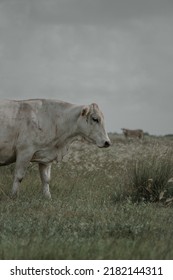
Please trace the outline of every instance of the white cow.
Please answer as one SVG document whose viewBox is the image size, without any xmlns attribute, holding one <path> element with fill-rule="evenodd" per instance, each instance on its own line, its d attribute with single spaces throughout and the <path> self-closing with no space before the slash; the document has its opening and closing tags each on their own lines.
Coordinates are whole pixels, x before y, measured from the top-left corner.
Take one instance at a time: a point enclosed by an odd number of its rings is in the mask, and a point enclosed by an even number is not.
<svg viewBox="0 0 173 280">
<path fill-rule="evenodd" d="M 37 162 L 39 166 L 40 175 L 43 187 L 43 192 L 46 197 L 51 198 L 49 187 L 51 169 L 51 165 L 54 160 L 61 161 L 64 155 L 67 153 L 68 147 L 78 136 L 82 136 L 86 140 L 95 144 L 99 147 L 109 147 L 111 143 L 104 127 L 104 117 L 97 104 L 94 103 L 88 106 L 80 106 L 56 100 L 38 99 L 31 99 L 33 100 L 10 101 L 0 101 L 0 165 L 7 165 L 16 162 L 13 185 L 12 188 L 12 196 L 15 196 L 18 192 L 19 186 L 25 175 L 26 170 L 30 162 Z"/>
</svg>

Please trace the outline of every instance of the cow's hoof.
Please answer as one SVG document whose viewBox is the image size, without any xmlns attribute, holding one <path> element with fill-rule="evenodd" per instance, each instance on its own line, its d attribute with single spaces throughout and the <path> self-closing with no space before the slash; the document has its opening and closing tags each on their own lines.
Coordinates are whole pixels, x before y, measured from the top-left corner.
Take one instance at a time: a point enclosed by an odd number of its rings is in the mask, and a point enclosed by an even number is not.
<svg viewBox="0 0 173 280">
<path fill-rule="evenodd" d="M 51 200 L 51 196 L 50 192 L 44 192 L 43 194 L 45 198 Z"/>
<path fill-rule="evenodd" d="M 14 200 L 15 199 L 18 197 L 18 193 L 16 192 L 11 192 L 10 197 L 10 198 Z"/>
</svg>

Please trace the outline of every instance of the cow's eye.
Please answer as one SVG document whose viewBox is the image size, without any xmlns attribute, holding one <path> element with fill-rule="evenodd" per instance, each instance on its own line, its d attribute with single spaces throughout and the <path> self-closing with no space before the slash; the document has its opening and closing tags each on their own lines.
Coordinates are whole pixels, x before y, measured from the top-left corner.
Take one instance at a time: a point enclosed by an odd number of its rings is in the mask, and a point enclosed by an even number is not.
<svg viewBox="0 0 173 280">
<path fill-rule="evenodd" d="M 99 123 L 99 119 L 95 117 L 92 117 L 92 120 L 97 123 Z"/>
</svg>

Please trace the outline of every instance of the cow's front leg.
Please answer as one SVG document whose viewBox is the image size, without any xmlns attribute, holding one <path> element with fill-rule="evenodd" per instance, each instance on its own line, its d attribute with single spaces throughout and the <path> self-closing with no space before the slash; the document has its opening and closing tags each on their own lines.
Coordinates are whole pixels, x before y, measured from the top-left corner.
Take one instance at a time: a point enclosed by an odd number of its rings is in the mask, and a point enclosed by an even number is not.
<svg viewBox="0 0 173 280">
<path fill-rule="evenodd" d="M 27 168 L 30 162 L 31 156 L 27 155 L 27 152 L 23 153 L 22 153 L 17 156 L 15 170 L 13 183 L 12 190 L 12 197 L 15 197 L 19 192 L 19 186 L 24 177 L 26 173 Z"/>
<path fill-rule="evenodd" d="M 49 186 L 51 171 L 51 163 L 47 164 L 41 164 L 40 162 L 39 166 L 40 176 L 42 182 L 43 192 L 44 196 L 47 198 L 51 199 L 51 195 L 49 190 Z"/>
</svg>

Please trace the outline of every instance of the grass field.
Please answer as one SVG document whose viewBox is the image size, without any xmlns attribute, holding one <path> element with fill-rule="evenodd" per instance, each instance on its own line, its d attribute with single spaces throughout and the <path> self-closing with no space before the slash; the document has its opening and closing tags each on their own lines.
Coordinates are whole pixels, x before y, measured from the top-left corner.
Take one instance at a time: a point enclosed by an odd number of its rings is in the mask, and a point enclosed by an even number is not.
<svg viewBox="0 0 173 280">
<path fill-rule="evenodd" d="M 172 195 L 173 184 L 171 179 L 173 175 L 173 142 L 172 138 L 146 137 L 142 143 L 136 140 L 126 141 L 122 136 L 110 134 L 113 144 L 111 148 L 101 149 L 91 145 L 81 144 L 75 144 L 60 165 L 53 165 L 51 187 L 52 201 L 43 199 L 37 165 L 33 164 L 29 168 L 26 176 L 22 183 L 19 196 L 15 201 L 9 198 L 13 176 L 14 165 L 0 168 L 0 259 L 173 259 L 173 210 Z M 152 187 L 150 182 L 154 182 Z"/>
</svg>

